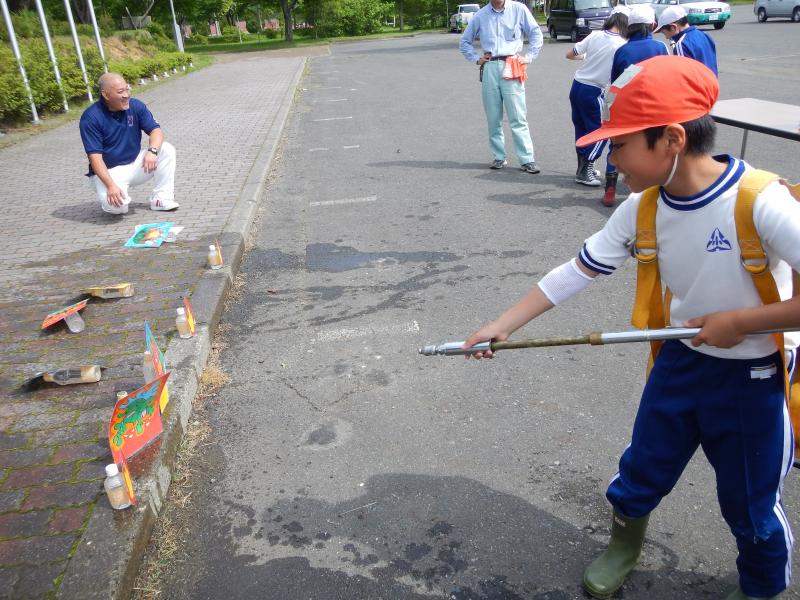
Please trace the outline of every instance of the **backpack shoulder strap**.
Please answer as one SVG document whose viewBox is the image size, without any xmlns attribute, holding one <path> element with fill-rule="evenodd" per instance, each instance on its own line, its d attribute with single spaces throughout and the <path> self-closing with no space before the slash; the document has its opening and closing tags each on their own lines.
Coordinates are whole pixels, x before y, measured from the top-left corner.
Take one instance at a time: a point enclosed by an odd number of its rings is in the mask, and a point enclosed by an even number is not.
<svg viewBox="0 0 800 600">
<path fill-rule="evenodd" d="M 776 286 L 769 270 L 768 258 L 764 250 L 753 220 L 753 208 L 757 196 L 772 182 L 778 180 L 778 176 L 767 171 L 759 170 L 752 170 L 745 173 L 741 178 L 735 207 L 734 216 L 742 266 L 752 277 L 761 299 L 764 304 L 781 301 Z"/>
<path fill-rule="evenodd" d="M 664 316 L 661 284 L 657 256 L 656 216 L 659 187 L 655 186 L 645 190 L 642 194 L 637 213 L 637 221 L 636 234 L 632 248 L 633 254 L 637 261 L 637 282 L 636 293 L 631 320 L 634 327 L 641 329 L 656 329 L 664 326 Z"/>
<path fill-rule="evenodd" d="M 734 214 L 737 236 L 741 254 L 740 258 L 742 266 L 750 275 L 761 300 L 764 305 L 782 301 L 775 281 L 769 268 L 769 260 L 764 250 L 753 220 L 753 209 L 756 198 L 768 185 L 779 179 L 776 174 L 762 170 L 752 170 L 744 173 L 740 181 Z M 785 345 L 783 333 L 775 333 L 773 336 L 777 347 L 783 358 Z M 789 398 L 788 379 L 786 384 L 786 397 Z"/>
</svg>

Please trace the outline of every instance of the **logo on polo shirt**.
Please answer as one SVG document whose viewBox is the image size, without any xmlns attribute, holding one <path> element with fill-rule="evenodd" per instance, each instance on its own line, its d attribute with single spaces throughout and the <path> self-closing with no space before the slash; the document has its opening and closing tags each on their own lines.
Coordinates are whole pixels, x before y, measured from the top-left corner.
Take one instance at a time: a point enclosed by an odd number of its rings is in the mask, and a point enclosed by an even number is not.
<svg viewBox="0 0 800 600">
<path fill-rule="evenodd" d="M 712 233 L 710 238 L 706 245 L 706 252 L 729 251 L 732 249 L 731 244 L 724 236 L 718 228 L 716 228 Z"/>
<path fill-rule="evenodd" d="M 134 125 L 133 115 L 129 113 L 127 117 L 128 127 L 133 127 Z"/>
</svg>

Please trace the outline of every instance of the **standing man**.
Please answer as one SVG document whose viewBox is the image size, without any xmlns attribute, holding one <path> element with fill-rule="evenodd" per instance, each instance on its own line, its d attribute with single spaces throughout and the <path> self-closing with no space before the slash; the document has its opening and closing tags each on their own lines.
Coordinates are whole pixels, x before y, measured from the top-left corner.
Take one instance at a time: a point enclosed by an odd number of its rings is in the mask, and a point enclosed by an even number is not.
<svg viewBox="0 0 800 600">
<path fill-rule="evenodd" d="M 153 180 L 154 186 L 150 201 L 150 210 L 169 211 L 177 209 L 180 205 L 174 200 L 175 148 L 165 141 L 160 126 L 144 103 L 130 97 L 130 87 L 121 75 L 114 73 L 104 73 L 98 81 L 101 98 L 83 112 L 79 125 L 80 135 L 89 160 L 89 183 L 97 194 L 103 211 L 113 214 L 127 214 L 129 201 L 128 188 Z M 148 147 L 144 150 L 140 149 L 142 132 L 148 135 Z"/>
<path fill-rule="evenodd" d="M 493 0 L 474 14 L 463 34 L 460 43 L 460 50 L 466 59 L 481 68 L 482 98 L 487 120 L 490 148 L 494 158 L 489 168 L 500 169 L 507 165 L 502 124 L 503 107 L 506 111 L 517 157 L 523 171 L 532 174 L 541 172 L 534 159 L 534 150 L 528 125 L 524 83 L 522 79 L 504 79 L 502 75 L 506 59 L 512 56 L 522 64 L 528 64 L 537 57 L 543 42 L 542 31 L 525 4 L 511 0 Z M 479 37 L 483 55 L 479 56 L 473 48 L 475 37 Z M 525 35 L 529 41 L 528 51 L 525 55 L 521 54 Z"/>
<path fill-rule="evenodd" d="M 672 46 L 674 54 L 697 60 L 707 66 L 714 74 L 718 76 L 716 49 L 713 39 L 694 25 L 689 25 L 686 10 L 681 5 L 667 7 L 659 17 L 657 26 L 654 33 L 662 33 Z"/>
</svg>

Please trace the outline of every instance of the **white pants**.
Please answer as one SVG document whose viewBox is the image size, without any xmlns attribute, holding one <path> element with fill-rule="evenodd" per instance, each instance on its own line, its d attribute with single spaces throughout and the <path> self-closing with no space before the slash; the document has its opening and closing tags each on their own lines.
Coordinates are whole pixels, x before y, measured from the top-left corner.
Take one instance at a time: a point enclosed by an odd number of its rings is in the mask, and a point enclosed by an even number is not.
<svg viewBox="0 0 800 600">
<path fill-rule="evenodd" d="M 128 206 L 130 199 L 128 192 L 128 187 L 141 185 L 152 179 L 154 183 L 153 191 L 149 198 L 152 209 L 156 200 L 174 200 L 174 181 L 176 165 L 176 152 L 174 146 L 167 142 L 163 142 L 157 157 L 157 167 L 154 172 L 146 173 L 143 168 L 143 161 L 146 150 L 142 150 L 132 163 L 117 166 L 108 170 L 113 181 L 122 191 L 123 195 L 122 206 L 116 206 L 109 204 L 107 197 L 107 189 L 104 183 L 95 174 L 89 178 L 89 184 L 96 192 L 103 211 L 113 214 L 123 214 L 128 212 Z"/>
</svg>

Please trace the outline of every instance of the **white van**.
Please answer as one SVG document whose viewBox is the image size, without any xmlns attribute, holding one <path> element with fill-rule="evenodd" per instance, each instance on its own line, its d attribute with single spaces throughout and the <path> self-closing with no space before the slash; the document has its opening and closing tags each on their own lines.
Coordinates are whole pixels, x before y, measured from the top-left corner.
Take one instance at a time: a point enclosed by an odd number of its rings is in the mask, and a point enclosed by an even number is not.
<svg viewBox="0 0 800 600">
<path fill-rule="evenodd" d="M 795 22 L 800 22 L 800 0 L 755 0 L 753 8 L 759 22 L 765 22 L 769 18 L 789 18 Z"/>
</svg>

